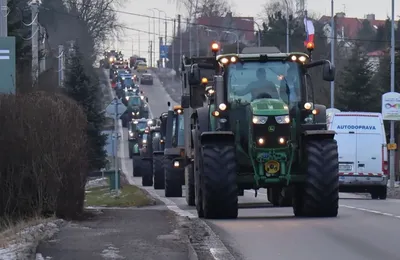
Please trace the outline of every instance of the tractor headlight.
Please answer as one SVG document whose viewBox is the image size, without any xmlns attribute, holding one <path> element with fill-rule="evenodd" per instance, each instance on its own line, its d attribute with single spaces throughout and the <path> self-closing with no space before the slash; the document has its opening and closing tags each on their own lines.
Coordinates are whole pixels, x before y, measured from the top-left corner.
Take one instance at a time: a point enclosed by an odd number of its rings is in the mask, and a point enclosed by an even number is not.
<svg viewBox="0 0 400 260">
<path fill-rule="evenodd" d="M 145 138 L 143 141 L 143 144 L 146 144 L 147 142 L 147 140 Z"/>
<path fill-rule="evenodd" d="M 125 99 L 128 100 L 129 100 L 129 96 L 126 96 Z"/>
<path fill-rule="evenodd" d="M 179 161 L 175 160 L 177 161 L 174 161 L 174 166 L 175 168 L 179 168 L 180 164 Z"/>
<path fill-rule="evenodd" d="M 286 142 L 285 138 L 281 137 L 278 139 L 279 144 L 283 144 L 282 145 L 286 143 Z"/>
<path fill-rule="evenodd" d="M 144 98 L 144 96 L 140 96 L 141 100 L 145 99 Z"/>
<path fill-rule="evenodd" d="M 125 77 L 122 77 L 122 80 L 125 80 Z"/>
<path fill-rule="evenodd" d="M 311 110 L 313 107 L 313 103 L 309 102 L 308 102 L 304 104 L 304 108 L 307 110 Z"/>
<path fill-rule="evenodd" d="M 132 111 L 132 115 L 135 115 L 137 113 L 133 112 Z"/>
<path fill-rule="evenodd" d="M 223 111 L 227 109 L 227 105 L 223 103 L 219 104 L 219 108 L 222 112 Z"/>
<path fill-rule="evenodd" d="M 260 145 L 264 145 L 265 141 L 265 139 L 263 138 L 259 138 L 257 141 L 258 144 Z"/>
<path fill-rule="evenodd" d="M 134 133 L 130 131 L 129 134 L 130 137 L 133 137 Z"/>
<path fill-rule="evenodd" d="M 265 124 L 267 122 L 268 118 L 269 117 L 263 116 L 253 116 L 252 122 L 254 123 L 252 124 Z"/>
<path fill-rule="evenodd" d="M 286 124 L 290 123 L 290 119 L 289 115 L 285 115 L 281 116 L 275 116 L 276 122 L 279 124 Z"/>
<path fill-rule="evenodd" d="M 136 120 L 132 122 L 135 124 L 138 124 L 138 121 Z"/>
</svg>

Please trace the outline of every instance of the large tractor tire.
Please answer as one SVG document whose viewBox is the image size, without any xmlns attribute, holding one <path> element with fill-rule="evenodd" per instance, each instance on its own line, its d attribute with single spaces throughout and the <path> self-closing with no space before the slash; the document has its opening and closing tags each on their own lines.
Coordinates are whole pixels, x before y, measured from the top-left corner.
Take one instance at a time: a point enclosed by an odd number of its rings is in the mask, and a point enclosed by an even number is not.
<svg viewBox="0 0 400 260">
<path fill-rule="evenodd" d="M 336 140 L 331 139 L 324 139 L 320 140 L 308 140 L 306 143 L 306 160 L 307 164 L 306 173 L 306 179 L 304 185 L 295 187 L 294 194 L 293 208 L 295 216 L 318 217 L 334 217 L 338 216 L 339 198 L 338 161 L 338 153 Z"/>
<path fill-rule="evenodd" d="M 142 161 L 141 165 L 140 165 L 142 176 L 142 186 L 153 186 L 153 165 L 151 160 L 144 160 L 146 161 Z"/>
<path fill-rule="evenodd" d="M 154 189 L 164 189 L 165 185 L 165 181 L 163 163 L 163 155 L 153 155 L 152 166 L 153 170 L 154 184 Z"/>
<path fill-rule="evenodd" d="M 208 219 L 233 219 L 238 217 L 238 197 L 237 174 L 237 165 L 236 160 L 235 147 L 233 146 L 203 145 L 201 154 L 203 162 L 202 161 L 201 178 L 201 188 L 204 217 Z"/>
<path fill-rule="evenodd" d="M 142 162 L 141 157 L 137 155 L 134 155 L 132 158 L 132 163 L 133 175 L 134 177 L 138 177 L 142 176 L 141 171 L 141 167 L 140 167 Z"/>
<path fill-rule="evenodd" d="M 183 169 L 177 169 L 173 168 L 172 161 L 172 160 L 166 157 L 164 157 L 164 163 L 165 185 L 165 197 L 182 197 L 182 189 L 181 180 L 183 177 Z"/>
<path fill-rule="evenodd" d="M 187 168 L 184 173 L 185 187 L 186 187 L 185 192 L 186 201 L 189 206 L 195 206 L 195 188 L 194 173 L 193 164 L 189 164 L 187 167 Z"/>
</svg>

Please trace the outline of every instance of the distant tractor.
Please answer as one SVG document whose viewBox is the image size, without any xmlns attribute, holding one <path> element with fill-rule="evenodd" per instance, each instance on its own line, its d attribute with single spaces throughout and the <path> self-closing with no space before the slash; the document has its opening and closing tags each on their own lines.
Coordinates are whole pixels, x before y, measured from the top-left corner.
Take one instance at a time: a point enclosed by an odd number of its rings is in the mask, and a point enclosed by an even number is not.
<svg viewBox="0 0 400 260">
<path fill-rule="evenodd" d="M 310 54 L 297 52 L 291 53 L 265 52 L 260 49 L 244 50 L 242 54 L 233 54 L 217 55 L 219 48 L 218 43 L 212 43 L 212 49 L 215 54 L 214 101 L 206 106 L 199 106 L 200 95 L 194 90 L 202 85 L 201 69 L 194 65 L 181 66 L 187 75 L 185 85 L 193 90 L 186 105 L 194 110 L 191 116 L 191 129 L 185 129 L 186 146 L 190 151 L 186 153 L 188 161 L 193 160 L 194 168 L 195 204 L 199 217 L 210 218 L 238 218 L 238 195 L 247 189 L 254 189 L 256 196 L 258 188 L 266 188 L 275 192 L 281 192 L 283 197 L 291 197 L 294 216 L 336 217 L 338 213 L 339 188 L 338 173 L 338 157 L 337 144 L 334 139 L 335 131 L 327 131 L 325 106 L 315 104 L 313 87 L 309 72 L 312 68 L 322 66 L 322 76 L 325 81 L 334 81 L 335 67 L 327 60 L 312 61 L 313 43 L 306 44 Z"/>
</svg>

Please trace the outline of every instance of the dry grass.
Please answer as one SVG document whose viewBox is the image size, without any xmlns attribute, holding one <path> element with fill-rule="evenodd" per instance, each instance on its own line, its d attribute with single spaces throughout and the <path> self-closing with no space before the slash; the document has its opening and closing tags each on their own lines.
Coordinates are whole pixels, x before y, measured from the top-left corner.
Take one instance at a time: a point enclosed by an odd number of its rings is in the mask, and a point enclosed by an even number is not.
<svg viewBox="0 0 400 260">
<path fill-rule="evenodd" d="M 54 217 L 48 218 L 38 217 L 34 217 L 26 220 L 16 221 L 12 221 L 11 219 L 7 218 L 1 218 L 0 221 L 0 248 L 4 248 L 8 246 L 11 242 L 17 240 L 18 238 L 18 233 L 29 227 L 35 226 L 41 224 L 46 223 L 55 219 Z"/>
</svg>

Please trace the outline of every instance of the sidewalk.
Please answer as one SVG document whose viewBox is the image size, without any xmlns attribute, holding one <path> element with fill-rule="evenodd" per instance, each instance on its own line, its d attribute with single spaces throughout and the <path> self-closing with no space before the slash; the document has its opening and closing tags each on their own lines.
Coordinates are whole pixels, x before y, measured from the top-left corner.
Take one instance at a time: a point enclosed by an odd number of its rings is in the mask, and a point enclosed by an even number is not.
<svg viewBox="0 0 400 260">
<path fill-rule="evenodd" d="M 79 222 L 73 222 L 66 224 L 52 240 L 41 243 L 38 248 L 37 253 L 41 253 L 44 259 L 71 260 L 90 260 L 113 259 L 142 260 L 184 260 L 189 259 L 189 253 L 187 242 L 181 232 L 175 216 L 172 212 L 168 210 L 162 205 L 143 208 L 111 209 L 104 209 L 95 214 L 92 219 Z"/>
</svg>

